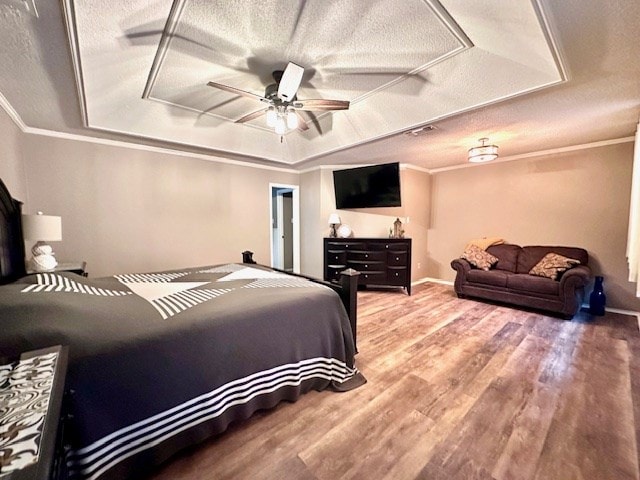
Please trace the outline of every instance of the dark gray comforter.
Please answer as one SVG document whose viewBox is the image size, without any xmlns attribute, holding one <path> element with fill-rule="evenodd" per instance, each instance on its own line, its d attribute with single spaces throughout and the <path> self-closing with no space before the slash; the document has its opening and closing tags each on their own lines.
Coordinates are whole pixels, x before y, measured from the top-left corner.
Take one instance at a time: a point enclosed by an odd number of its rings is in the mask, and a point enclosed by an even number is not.
<svg viewBox="0 0 640 480">
<path fill-rule="evenodd" d="M 336 293 L 327 287 L 256 266 L 231 264 L 174 271 L 90 279 L 71 274 L 37 274 L 0 288 L 0 357 L 58 344 L 68 345 L 70 358 L 67 387 L 74 391 L 68 405 L 74 417 L 68 428 L 72 447 L 68 462 L 71 476 L 86 478 L 133 478 L 178 450 L 224 430 L 231 421 L 246 418 L 259 409 L 272 407 L 282 400 L 293 400 L 310 389 L 322 390 L 334 384 L 343 390 L 364 381 L 353 364 L 354 348 L 348 317 Z"/>
</svg>

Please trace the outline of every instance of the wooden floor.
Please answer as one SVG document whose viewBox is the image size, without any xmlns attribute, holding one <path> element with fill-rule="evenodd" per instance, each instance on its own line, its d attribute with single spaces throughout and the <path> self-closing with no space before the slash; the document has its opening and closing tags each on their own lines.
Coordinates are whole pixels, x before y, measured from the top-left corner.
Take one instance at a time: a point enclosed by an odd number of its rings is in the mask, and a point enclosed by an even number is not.
<svg viewBox="0 0 640 480">
<path fill-rule="evenodd" d="M 416 287 L 411 298 L 399 292 L 359 292 L 358 367 L 369 380 L 365 386 L 347 393 L 311 392 L 294 404 L 284 403 L 274 410 L 258 414 L 207 443 L 180 455 L 153 476 L 151 480 L 242 479 L 489 479 L 618 480 L 639 478 L 637 437 L 640 424 L 640 338 L 636 317 L 609 313 L 594 319 L 584 312 L 568 321 L 523 311 L 456 298 L 450 286 L 427 284 Z"/>
</svg>

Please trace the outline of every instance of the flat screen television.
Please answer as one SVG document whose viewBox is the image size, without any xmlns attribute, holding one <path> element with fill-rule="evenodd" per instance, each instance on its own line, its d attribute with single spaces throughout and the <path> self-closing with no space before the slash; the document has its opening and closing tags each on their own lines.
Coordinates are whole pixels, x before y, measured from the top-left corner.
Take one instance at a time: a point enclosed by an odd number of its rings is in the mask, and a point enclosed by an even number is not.
<svg viewBox="0 0 640 480">
<path fill-rule="evenodd" d="M 388 207 L 394 207 L 401 206 L 399 163 L 386 164 L 333 171 L 334 186 L 337 209 Z"/>
</svg>

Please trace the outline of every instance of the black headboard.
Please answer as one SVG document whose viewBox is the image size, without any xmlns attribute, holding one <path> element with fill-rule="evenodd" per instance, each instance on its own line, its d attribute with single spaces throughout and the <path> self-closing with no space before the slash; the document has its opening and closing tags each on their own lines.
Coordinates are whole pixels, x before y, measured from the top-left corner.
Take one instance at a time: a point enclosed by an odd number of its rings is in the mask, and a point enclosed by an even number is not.
<svg viewBox="0 0 640 480">
<path fill-rule="evenodd" d="M 12 198 L 4 183 L 0 180 L 0 284 L 6 284 L 26 275 L 25 264 L 25 253 L 21 217 L 21 213 L 22 203 Z"/>
</svg>

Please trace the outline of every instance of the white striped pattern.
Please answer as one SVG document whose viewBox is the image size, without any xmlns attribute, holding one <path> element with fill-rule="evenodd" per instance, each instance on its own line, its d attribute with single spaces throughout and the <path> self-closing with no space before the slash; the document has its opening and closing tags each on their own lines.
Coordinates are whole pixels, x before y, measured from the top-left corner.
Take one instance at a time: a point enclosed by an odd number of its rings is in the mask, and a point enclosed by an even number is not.
<svg viewBox="0 0 640 480">
<path fill-rule="evenodd" d="M 118 463 L 135 454 L 158 444 L 176 434 L 194 426 L 221 415 L 230 407 L 246 403 L 259 395 L 273 392 L 285 386 L 297 386 L 307 379 L 321 378 L 342 383 L 350 378 L 358 372 L 356 368 L 350 368 L 342 361 L 332 358 L 317 357 L 273 368 L 232 381 L 213 390 L 170 409 L 112 433 L 88 446 L 72 452 L 68 460 L 73 476 L 79 476 L 88 480 L 94 479 Z"/>
<path fill-rule="evenodd" d="M 36 284 L 32 284 L 21 290 L 22 293 L 45 292 L 71 292 L 102 296 L 118 296 L 131 295 L 133 292 L 98 288 L 80 283 L 72 279 L 57 274 L 47 273 L 40 273 L 36 275 Z"/>
<path fill-rule="evenodd" d="M 222 265 L 203 270 L 199 270 L 198 273 L 232 273 L 240 270 L 244 268 L 243 266 L 235 264 L 229 264 L 225 265 Z"/>
<path fill-rule="evenodd" d="M 307 279 L 293 277 L 289 278 L 273 278 L 257 279 L 241 288 L 279 288 L 283 287 L 300 288 L 328 288 L 323 285 L 306 280 Z"/>
<path fill-rule="evenodd" d="M 125 284 L 130 283 L 166 283 L 189 274 L 190 272 L 174 272 L 170 273 L 153 273 L 131 274 L 114 275 L 114 278 Z"/>
<path fill-rule="evenodd" d="M 217 297 L 233 290 L 234 289 L 193 289 L 191 290 L 186 290 L 148 301 L 156 308 L 164 320 L 187 309 Z"/>
</svg>

